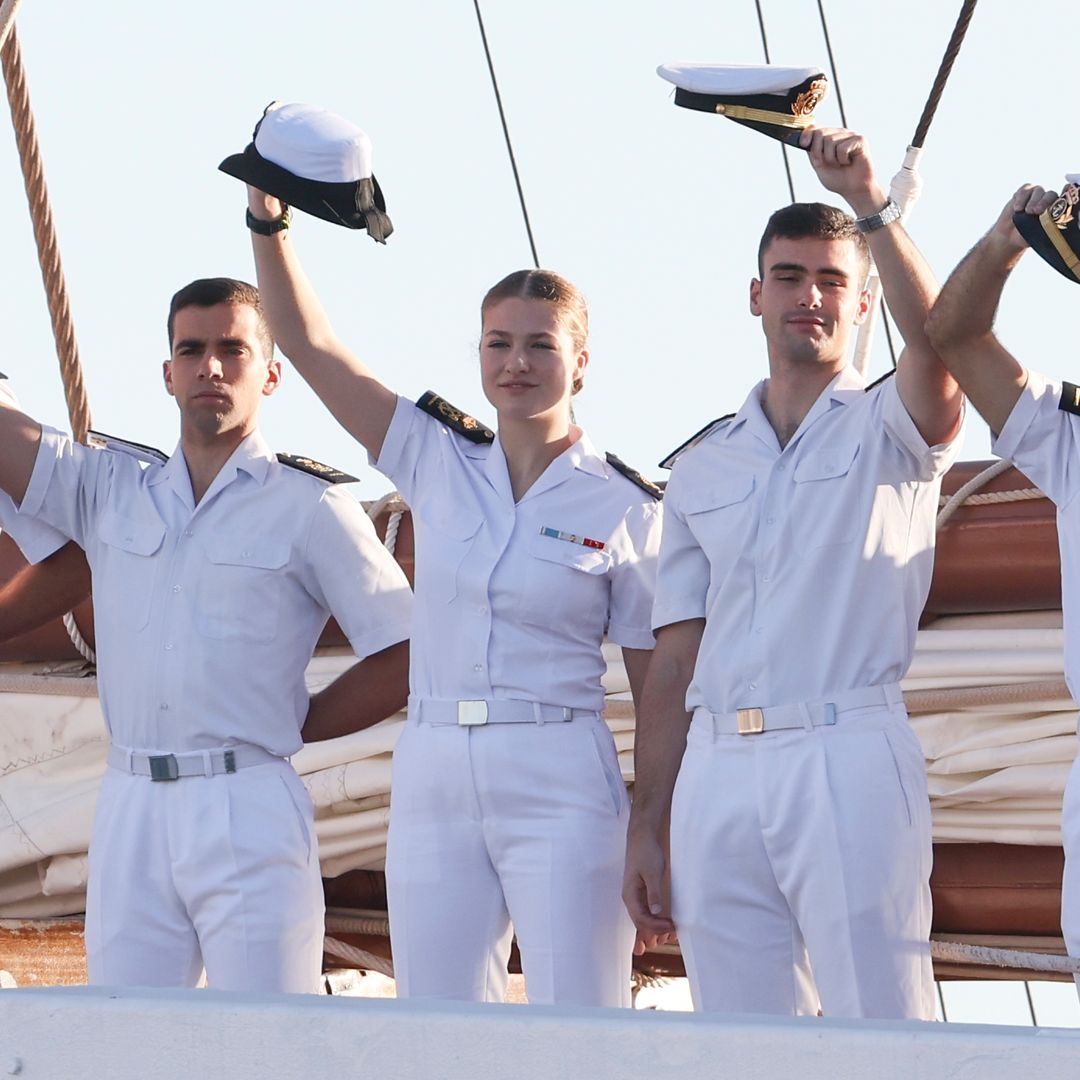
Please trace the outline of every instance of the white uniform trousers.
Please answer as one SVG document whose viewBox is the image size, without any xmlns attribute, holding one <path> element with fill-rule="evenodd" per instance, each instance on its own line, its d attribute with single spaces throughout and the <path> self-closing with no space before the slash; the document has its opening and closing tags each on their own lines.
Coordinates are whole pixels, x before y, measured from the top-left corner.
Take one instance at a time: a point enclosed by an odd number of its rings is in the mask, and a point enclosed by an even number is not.
<svg viewBox="0 0 1080 1080">
<path fill-rule="evenodd" d="M 491 723 L 478 727 L 433 725 L 411 717 L 394 752 L 390 823 L 386 869 L 392 949 L 398 997 L 501 1002 L 505 994 L 512 929 L 516 931 L 529 1002 L 618 1006 L 629 1005 L 634 931 L 620 897 L 629 806 L 611 734 L 599 716 L 588 714 L 565 723 Z"/>
<path fill-rule="evenodd" d="M 1074 958 L 1080 958 L 1080 755 L 1072 764 L 1064 795 L 1061 824 L 1065 857 L 1061 902 L 1063 935 L 1069 955 Z M 1076 976 L 1075 980 L 1080 993 L 1080 976 Z"/>
<path fill-rule="evenodd" d="M 209 986 L 219 990 L 317 992 L 321 972 L 324 908 L 311 801 L 298 775 L 287 761 L 274 761 L 224 775 L 194 776 L 162 782 L 108 768 L 100 792 L 91 846 L 85 935 L 90 983 L 99 985 L 195 987 L 205 966 Z"/>
<path fill-rule="evenodd" d="M 713 717 L 702 709 L 694 716 L 673 799 L 671 834 L 673 912 L 696 1010 L 795 1015 L 822 1012 L 832 1017 L 934 1018 L 933 979 L 929 950 L 931 834 L 924 756 L 901 703 L 840 711 L 833 726 L 801 728 L 748 735 L 714 733 Z"/>
</svg>

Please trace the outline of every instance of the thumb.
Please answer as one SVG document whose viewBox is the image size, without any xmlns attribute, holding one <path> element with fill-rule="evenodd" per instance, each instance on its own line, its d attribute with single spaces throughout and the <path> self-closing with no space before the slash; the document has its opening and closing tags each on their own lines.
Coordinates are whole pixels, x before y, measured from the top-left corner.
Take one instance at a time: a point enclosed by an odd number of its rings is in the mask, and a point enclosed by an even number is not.
<svg viewBox="0 0 1080 1080">
<path fill-rule="evenodd" d="M 649 911 L 653 915 L 659 915 L 663 913 L 664 908 L 660 874 L 652 871 L 646 871 L 643 875 L 643 881 L 645 888 L 647 906 Z"/>
</svg>

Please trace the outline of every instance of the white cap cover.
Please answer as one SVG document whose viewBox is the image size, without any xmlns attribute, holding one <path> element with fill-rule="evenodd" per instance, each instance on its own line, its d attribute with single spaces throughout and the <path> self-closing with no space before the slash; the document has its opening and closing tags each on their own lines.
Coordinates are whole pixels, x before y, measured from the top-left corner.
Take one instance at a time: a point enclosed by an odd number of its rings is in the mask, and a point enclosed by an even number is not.
<svg viewBox="0 0 1080 1080">
<path fill-rule="evenodd" d="M 366 132 L 339 115 L 319 107 L 301 103 L 284 103 L 274 102 L 268 108 L 253 139 L 258 153 L 272 163 L 302 178 L 329 183 L 348 183 L 372 177 L 372 144 Z"/>
<path fill-rule="evenodd" d="M 659 76 L 680 88 L 694 93 L 737 96 L 770 93 L 785 94 L 793 88 L 824 71 L 821 67 L 787 67 L 775 65 L 728 65 L 699 62 L 674 62 L 660 65 L 656 70 Z"/>
</svg>

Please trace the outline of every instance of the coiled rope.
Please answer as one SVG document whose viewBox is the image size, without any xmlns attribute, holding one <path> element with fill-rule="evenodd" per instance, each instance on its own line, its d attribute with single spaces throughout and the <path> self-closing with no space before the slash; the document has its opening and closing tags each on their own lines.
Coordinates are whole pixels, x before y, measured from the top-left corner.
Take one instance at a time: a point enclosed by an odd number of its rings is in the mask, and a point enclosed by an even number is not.
<svg viewBox="0 0 1080 1080">
<path fill-rule="evenodd" d="M 936 960 L 969 965 L 976 965 L 1043 972 L 1075 976 L 1080 975 L 1080 959 L 1071 957 L 1022 950 L 983 946 L 953 941 L 931 940 L 931 956 Z"/>
<path fill-rule="evenodd" d="M 993 463 L 959 488 L 951 497 L 940 496 L 941 506 L 936 521 L 937 528 L 944 526 L 962 505 L 981 505 L 1031 500 L 1046 497 L 1040 489 L 1032 487 L 1002 492 L 990 492 L 978 493 L 979 489 L 1012 467 L 1010 461 L 1002 459 Z"/>
<path fill-rule="evenodd" d="M 33 228 L 73 435 L 83 443 L 91 426 L 90 410 L 84 382 L 68 295 L 46 183 L 16 30 L 12 20 L 16 3 L 6 4 L 0 10 L 0 32 L 4 27 L 3 18 L 8 17 L 7 35 L 0 50 L 0 55 Z"/>
</svg>

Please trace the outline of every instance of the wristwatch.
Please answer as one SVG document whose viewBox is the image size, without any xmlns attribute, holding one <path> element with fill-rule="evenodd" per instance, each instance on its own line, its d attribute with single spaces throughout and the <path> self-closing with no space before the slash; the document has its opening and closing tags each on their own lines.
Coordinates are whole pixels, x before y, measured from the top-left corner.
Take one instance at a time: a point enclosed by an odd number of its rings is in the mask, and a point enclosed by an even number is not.
<svg viewBox="0 0 1080 1080">
<path fill-rule="evenodd" d="M 899 205 L 890 197 L 883 208 L 876 213 L 855 219 L 855 224 L 859 231 L 865 234 L 875 231 L 899 219 L 902 215 L 902 211 Z"/>
<path fill-rule="evenodd" d="M 284 206 L 282 215 L 276 219 L 270 220 L 261 219 L 254 216 L 249 207 L 246 212 L 246 225 L 250 230 L 258 235 L 271 236 L 288 229 L 291 221 L 291 214 L 288 206 Z"/>
</svg>

